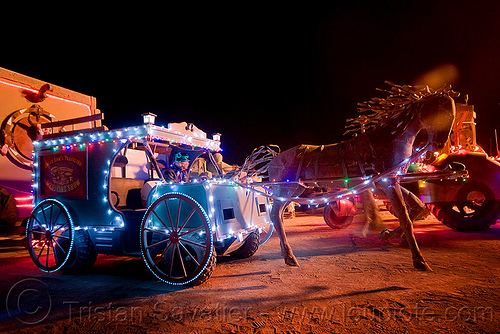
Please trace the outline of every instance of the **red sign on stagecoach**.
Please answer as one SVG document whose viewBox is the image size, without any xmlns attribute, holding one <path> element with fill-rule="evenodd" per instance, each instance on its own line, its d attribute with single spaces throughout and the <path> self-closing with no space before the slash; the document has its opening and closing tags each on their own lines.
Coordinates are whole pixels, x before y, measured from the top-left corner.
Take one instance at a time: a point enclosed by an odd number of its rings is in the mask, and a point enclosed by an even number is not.
<svg viewBox="0 0 500 334">
<path fill-rule="evenodd" d="M 87 199 L 87 193 L 86 172 L 87 168 L 87 155 L 85 151 L 80 151 L 76 152 L 70 152 L 52 155 L 42 156 L 40 160 L 41 168 L 41 196 L 63 195 L 69 197 L 80 199 Z"/>
</svg>

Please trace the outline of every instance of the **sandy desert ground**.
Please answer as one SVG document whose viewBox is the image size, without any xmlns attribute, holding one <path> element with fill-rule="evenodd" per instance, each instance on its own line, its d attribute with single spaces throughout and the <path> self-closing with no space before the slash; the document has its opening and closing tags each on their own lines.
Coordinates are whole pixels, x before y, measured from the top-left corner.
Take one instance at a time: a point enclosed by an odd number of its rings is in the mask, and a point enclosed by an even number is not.
<svg viewBox="0 0 500 334">
<path fill-rule="evenodd" d="M 285 222 L 292 247 L 301 267 L 287 267 L 279 256 L 279 240 L 275 235 L 249 259 L 219 258 L 213 276 L 204 284 L 194 287 L 175 287 L 157 281 L 148 271 L 141 258 L 109 256 L 100 255 L 90 274 L 79 276 L 58 273 L 44 274 L 33 265 L 26 251 L 8 240 L 1 241 L 0 264 L 2 275 L 0 279 L 0 331 L 22 333 L 286 333 L 450 333 L 454 332 L 489 333 L 497 332 L 500 324 L 500 283 L 498 271 L 500 264 L 500 225 L 486 231 L 469 233 L 456 232 L 444 226 L 431 216 L 415 223 L 417 241 L 434 272 L 421 272 L 413 269 L 409 249 L 398 240 L 387 243 L 379 242 L 377 232 L 364 237 L 360 233 L 365 218 L 360 213 L 351 226 L 341 230 L 333 230 L 324 223 L 322 216 L 301 214 Z M 386 227 L 395 227 L 398 221 L 387 212 L 382 211 Z"/>
</svg>

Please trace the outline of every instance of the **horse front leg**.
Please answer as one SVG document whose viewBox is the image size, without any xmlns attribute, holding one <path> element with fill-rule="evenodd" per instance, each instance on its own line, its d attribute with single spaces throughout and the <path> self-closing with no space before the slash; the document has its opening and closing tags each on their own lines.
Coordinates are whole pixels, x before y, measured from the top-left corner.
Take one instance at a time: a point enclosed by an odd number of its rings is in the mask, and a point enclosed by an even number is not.
<svg viewBox="0 0 500 334">
<path fill-rule="evenodd" d="M 414 268 L 425 271 L 426 270 L 433 271 L 425 261 L 414 236 L 413 225 L 408 213 L 404 200 L 400 185 L 396 180 L 390 180 L 381 186 L 392 204 L 396 215 L 399 221 L 402 233 L 404 233 L 405 237 L 412 254 Z"/>
<path fill-rule="evenodd" d="M 283 219 L 283 211 L 287 203 L 278 200 L 274 200 L 270 215 L 275 229 L 277 233 L 280 240 L 281 251 L 281 255 L 284 259 L 286 264 L 290 266 L 299 266 L 298 262 L 292 251 L 290 244 L 288 242 L 284 228 Z"/>
</svg>

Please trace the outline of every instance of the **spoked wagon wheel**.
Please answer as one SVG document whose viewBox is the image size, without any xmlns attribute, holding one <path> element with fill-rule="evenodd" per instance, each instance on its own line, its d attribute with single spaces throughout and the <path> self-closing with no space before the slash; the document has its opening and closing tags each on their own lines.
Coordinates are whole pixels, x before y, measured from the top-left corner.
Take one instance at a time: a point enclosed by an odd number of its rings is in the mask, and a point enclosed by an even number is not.
<svg viewBox="0 0 500 334">
<path fill-rule="evenodd" d="M 164 282 L 176 285 L 188 284 L 195 285 L 200 284 L 209 278 L 215 266 L 216 256 L 213 247 L 213 236 L 208 217 L 204 210 L 192 197 L 179 193 L 169 193 L 156 200 L 148 209 L 141 224 L 140 233 L 142 255 L 148 267 L 154 275 Z"/>
<path fill-rule="evenodd" d="M 28 249 L 33 262 L 42 270 L 46 272 L 53 272 L 59 270 L 67 261 L 71 252 L 73 245 L 74 228 L 72 220 L 66 207 L 59 201 L 52 199 L 48 199 L 39 203 L 32 212 L 27 224 L 27 235 Z"/>
</svg>

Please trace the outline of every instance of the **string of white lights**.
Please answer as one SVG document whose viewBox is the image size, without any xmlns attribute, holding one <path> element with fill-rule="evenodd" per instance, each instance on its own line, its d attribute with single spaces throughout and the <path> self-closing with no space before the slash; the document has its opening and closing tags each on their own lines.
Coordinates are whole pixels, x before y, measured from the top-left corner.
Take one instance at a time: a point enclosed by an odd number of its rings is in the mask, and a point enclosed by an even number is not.
<svg viewBox="0 0 500 334">
<path fill-rule="evenodd" d="M 388 182 L 392 178 L 396 178 L 402 175 L 402 170 L 405 166 L 418 160 L 424 154 L 429 150 L 430 143 L 427 143 L 423 148 L 411 156 L 405 159 L 391 168 L 374 176 L 367 176 L 360 178 L 362 182 L 350 188 L 341 190 L 316 197 L 308 198 L 298 196 L 290 197 L 277 196 L 272 192 L 273 185 L 276 187 L 290 187 L 294 186 L 307 188 L 307 186 L 300 182 L 295 181 L 277 182 L 266 182 L 244 183 L 235 181 L 236 184 L 242 187 L 249 189 L 262 195 L 283 202 L 294 202 L 300 204 L 311 205 L 326 204 L 356 195 L 370 188 L 373 189 L 378 182 Z M 269 192 L 258 190 L 257 187 L 264 187 L 271 190 Z"/>
</svg>

